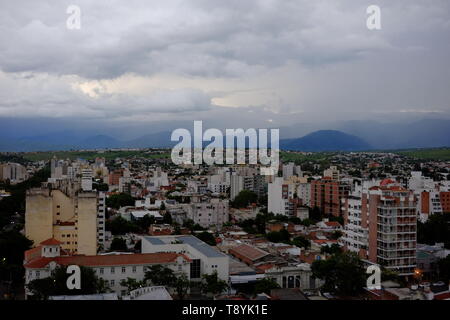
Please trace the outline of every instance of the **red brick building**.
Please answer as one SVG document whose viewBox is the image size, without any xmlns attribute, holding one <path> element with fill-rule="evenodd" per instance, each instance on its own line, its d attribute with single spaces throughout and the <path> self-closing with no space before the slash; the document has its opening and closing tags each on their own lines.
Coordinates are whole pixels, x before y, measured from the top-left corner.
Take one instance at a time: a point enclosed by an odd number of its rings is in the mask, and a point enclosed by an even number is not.
<svg viewBox="0 0 450 320">
<path fill-rule="evenodd" d="M 323 179 L 317 180 L 311 182 L 311 208 L 318 207 L 327 215 L 340 216 L 340 193 L 339 182 L 328 177 L 324 177 Z"/>
</svg>

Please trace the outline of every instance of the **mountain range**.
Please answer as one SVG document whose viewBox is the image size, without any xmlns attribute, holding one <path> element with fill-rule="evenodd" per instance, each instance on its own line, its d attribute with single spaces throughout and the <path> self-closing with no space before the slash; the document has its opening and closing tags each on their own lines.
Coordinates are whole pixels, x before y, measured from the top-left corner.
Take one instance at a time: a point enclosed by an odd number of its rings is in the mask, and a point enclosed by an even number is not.
<svg viewBox="0 0 450 320">
<path fill-rule="evenodd" d="M 342 121 L 334 123 L 319 124 L 299 124 L 280 128 L 280 149 L 311 151 L 351 151 L 379 149 L 425 148 L 450 146 L 450 120 L 442 119 L 423 119 L 412 122 L 383 122 L 366 120 Z M 17 137 L 21 131 L 26 131 L 27 127 L 15 127 L 11 130 L 12 125 L 8 122 L 8 126 L 0 126 L 0 151 L 22 152 L 31 151 L 44 151 L 80 149 L 139 148 L 153 147 L 158 148 L 171 147 L 176 144 L 169 139 L 173 128 L 167 125 L 166 130 L 144 134 L 132 139 L 125 139 L 93 130 L 79 129 L 67 129 L 33 135 L 34 130 L 29 130 L 27 135 Z M 117 136 L 127 129 L 120 129 L 116 131 Z M 185 127 L 189 128 L 189 121 Z"/>
</svg>

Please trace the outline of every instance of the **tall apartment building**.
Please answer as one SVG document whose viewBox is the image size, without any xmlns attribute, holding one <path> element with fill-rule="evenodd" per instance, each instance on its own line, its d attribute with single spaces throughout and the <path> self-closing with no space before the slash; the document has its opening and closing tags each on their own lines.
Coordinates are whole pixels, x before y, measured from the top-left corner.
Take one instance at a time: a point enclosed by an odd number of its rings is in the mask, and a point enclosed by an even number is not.
<svg viewBox="0 0 450 320">
<path fill-rule="evenodd" d="M 104 244 L 105 203 L 104 199 L 104 195 L 100 196 L 96 192 L 88 191 L 82 191 L 78 184 L 65 180 L 61 180 L 56 184 L 46 183 L 42 188 L 28 189 L 26 197 L 25 230 L 26 236 L 36 244 L 38 244 L 47 239 L 54 238 L 62 243 L 62 248 L 68 252 L 75 254 L 95 255 L 99 246 Z"/>
<path fill-rule="evenodd" d="M 371 187 L 368 192 L 369 240 L 369 260 L 375 263 L 377 263 L 397 272 L 401 275 L 412 275 L 416 266 L 417 228 L 416 199 L 412 192 L 394 184 L 382 185 L 378 187 Z"/>
<path fill-rule="evenodd" d="M 416 198 L 412 191 L 404 189 L 395 182 L 389 179 L 384 179 L 378 186 L 371 186 L 370 182 L 364 187 L 354 191 L 351 195 L 342 199 L 342 206 L 344 225 L 343 235 L 338 242 L 346 249 L 357 253 L 363 258 L 397 272 L 401 275 L 412 275 L 416 264 L 417 217 L 416 210 Z"/>
<path fill-rule="evenodd" d="M 312 207 L 318 207 L 327 215 L 340 216 L 340 203 L 341 195 L 339 182 L 329 177 L 325 177 L 319 180 L 315 180 L 311 182 L 310 205 Z"/>
</svg>

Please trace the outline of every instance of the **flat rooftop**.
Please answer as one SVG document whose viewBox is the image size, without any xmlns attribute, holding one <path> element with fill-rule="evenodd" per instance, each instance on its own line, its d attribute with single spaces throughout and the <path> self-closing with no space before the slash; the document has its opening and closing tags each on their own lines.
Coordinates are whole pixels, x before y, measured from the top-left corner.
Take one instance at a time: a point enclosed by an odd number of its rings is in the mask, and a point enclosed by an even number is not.
<svg viewBox="0 0 450 320">
<path fill-rule="evenodd" d="M 215 249 L 207 244 L 196 237 L 191 235 L 171 235 L 167 236 L 146 236 L 142 238 L 154 245 L 161 245 L 176 244 L 175 241 L 179 241 L 181 243 L 189 245 L 204 255 L 208 257 L 228 257 L 227 255 Z"/>
</svg>

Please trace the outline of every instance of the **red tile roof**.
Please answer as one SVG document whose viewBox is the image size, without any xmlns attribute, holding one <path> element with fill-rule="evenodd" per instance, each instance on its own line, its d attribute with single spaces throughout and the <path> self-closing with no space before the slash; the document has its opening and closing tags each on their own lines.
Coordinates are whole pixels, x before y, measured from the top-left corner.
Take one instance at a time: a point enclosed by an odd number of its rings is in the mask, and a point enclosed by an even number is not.
<svg viewBox="0 0 450 320">
<path fill-rule="evenodd" d="M 242 244 L 238 246 L 229 250 L 231 254 L 232 253 L 236 253 L 249 259 L 250 260 L 254 261 L 266 256 L 270 254 L 267 252 L 255 247 L 246 244 Z"/>
<path fill-rule="evenodd" d="M 312 241 L 318 244 L 332 243 L 336 243 L 338 242 L 337 240 L 321 239 L 316 239 L 312 240 Z"/>
<path fill-rule="evenodd" d="M 385 179 L 383 179 L 380 184 L 380 186 L 386 186 L 390 184 L 394 184 L 395 182 L 394 180 L 387 178 Z"/>
<path fill-rule="evenodd" d="M 30 262 L 25 265 L 25 268 L 45 268 L 51 261 L 55 261 L 59 265 L 76 265 L 92 267 L 99 266 L 135 265 L 173 263 L 179 256 L 183 257 L 186 261 L 191 261 L 186 255 L 175 253 L 148 253 L 146 254 L 136 254 L 104 255 L 86 256 L 80 255 L 53 257 L 41 257 Z"/>
<path fill-rule="evenodd" d="M 434 299 L 437 300 L 449 300 L 450 298 L 450 292 L 442 292 L 444 293 L 435 294 Z"/>
<path fill-rule="evenodd" d="M 45 246 L 49 245 L 53 246 L 51 245 L 61 245 L 62 243 L 54 238 L 49 238 L 51 239 L 48 239 L 40 243 L 40 244 Z"/>
<path fill-rule="evenodd" d="M 341 226 L 339 222 L 335 221 L 329 221 L 324 223 L 327 224 L 325 225 L 332 227 L 339 227 Z"/>
</svg>

